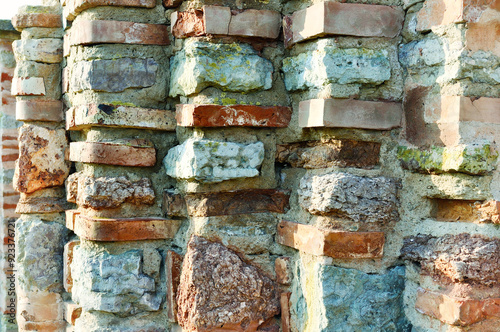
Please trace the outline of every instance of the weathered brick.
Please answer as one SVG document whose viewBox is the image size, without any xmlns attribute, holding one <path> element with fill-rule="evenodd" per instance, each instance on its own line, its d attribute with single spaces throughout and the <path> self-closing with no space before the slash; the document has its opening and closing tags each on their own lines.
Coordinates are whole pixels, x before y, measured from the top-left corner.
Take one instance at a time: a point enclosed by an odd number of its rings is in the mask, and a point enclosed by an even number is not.
<svg viewBox="0 0 500 332">
<path fill-rule="evenodd" d="M 484 202 L 478 201 L 462 200 L 434 199 L 434 210 L 433 215 L 437 220 L 442 221 L 476 222 L 486 223 L 490 222 L 495 223 L 500 223 L 500 201 L 488 201 Z"/>
<path fill-rule="evenodd" d="M 44 38 L 42 39 L 29 39 L 17 40 L 13 42 L 13 49 L 17 62 L 24 61 L 36 61 L 46 63 L 60 63 L 63 58 L 63 40 L 52 38 Z"/>
<path fill-rule="evenodd" d="M 176 126 L 175 119 L 175 115 L 174 111 L 116 105 L 104 104 L 90 104 L 73 107 L 66 112 L 66 130 L 80 130 L 92 127 L 107 127 L 136 128 L 169 131 L 175 131 Z"/>
<path fill-rule="evenodd" d="M 355 259 L 358 258 L 381 258 L 383 254 L 383 248 L 385 241 L 384 233 L 380 232 L 358 232 L 336 231 L 329 231 L 320 229 L 313 226 L 286 221 L 281 221 L 277 229 L 276 242 L 283 245 L 288 246 L 313 255 L 322 255 L 337 258 Z"/>
<path fill-rule="evenodd" d="M 365 37 L 386 37 L 393 38 L 397 36 L 403 27 L 404 14 L 403 10 L 389 6 L 366 4 L 344 3 L 329 1 L 314 4 L 310 7 L 296 12 L 290 17 L 285 19 L 284 27 L 285 41 L 285 46 L 289 47 L 298 42 L 326 35 L 343 35 Z"/>
<path fill-rule="evenodd" d="M 21 121 L 36 121 L 59 122 L 64 121 L 63 104 L 60 100 L 19 100 L 16 104 L 16 120 Z"/>
<path fill-rule="evenodd" d="M 500 38 L 500 20 L 498 16 L 498 11 L 491 10 L 488 14 L 484 13 L 482 18 L 476 23 L 468 23 L 466 32 L 465 33 L 465 42 L 466 48 L 473 52 L 481 51 L 492 52 L 495 56 L 500 57 L 500 46 L 499 42 Z"/>
<path fill-rule="evenodd" d="M 14 96 L 45 96 L 46 92 L 45 85 L 43 77 L 15 77 L 12 83 L 11 94 Z"/>
<path fill-rule="evenodd" d="M 201 36 L 205 35 L 205 30 L 203 18 L 203 13 L 200 9 L 188 12 L 173 12 L 171 15 L 171 32 L 175 38 L 183 38 Z"/>
<path fill-rule="evenodd" d="M 63 187 L 54 187 L 52 188 L 41 189 L 29 194 L 21 193 L 19 201 L 16 208 L 16 213 L 22 214 L 45 213 L 55 213 L 64 211 L 71 207 L 71 204 L 66 201 Z"/>
<path fill-rule="evenodd" d="M 54 321 L 36 322 L 29 322 L 31 321 L 26 322 L 18 323 L 18 326 L 21 331 L 39 331 L 56 332 L 63 331 L 66 327 L 66 321 L 62 320 L 58 321 Z"/>
<path fill-rule="evenodd" d="M 89 21 L 83 20 L 79 20 L 72 25 L 69 39 L 70 45 L 85 45 L 109 43 L 116 44 L 130 44 L 153 45 L 168 45 L 169 43 L 167 27 L 165 25 L 137 23 L 133 22 L 96 20 Z"/>
<path fill-rule="evenodd" d="M 81 315 L 82 311 L 82 307 L 72 302 L 66 302 L 64 303 L 65 309 L 65 321 L 74 326 L 76 321 Z"/>
<path fill-rule="evenodd" d="M 293 270 L 291 257 L 287 257 L 285 256 L 283 257 L 278 257 L 275 261 L 275 267 L 276 279 L 278 283 L 286 285 L 290 285 L 292 281 L 293 277 Z"/>
<path fill-rule="evenodd" d="M 129 144 L 123 143 L 82 142 L 74 142 L 70 143 L 70 160 L 76 162 L 92 163 L 125 166 L 142 166 L 146 167 L 155 165 L 156 161 L 156 151 L 154 147 L 149 146 L 145 146 L 132 140 Z"/>
<path fill-rule="evenodd" d="M 53 292 L 20 292 L 18 297 L 17 306 L 17 311 L 21 313 L 20 322 L 18 323 L 25 324 L 32 322 L 57 321 L 64 319 L 64 309 L 61 295 Z"/>
<path fill-rule="evenodd" d="M 74 231 L 78 236 L 87 240 L 96 241 L 132 241 L 162 239 L 169 239 L 174 237 L 180 226 L 181 220 L 171 220 L 160 218 L 124 218 L 114 219 L 94 218 L 81 215 L 76 215 Z"/>
<path fill-rule="evenodd" d="M 64 281 L 63 279 L 64 285 L 64 289 L 70 294 L 73 286 L 73 279 L 71 269 L 71 264 L 73 260 L 73 253 L 74 247 L 80 244 L 80 240 L 71 240 L 66 243 L 64 247 L 63 261 Z M 72 322 L 68 321 L 70 323 Z"/>
<path fill-rule="evenodd" d="M 277 145 L 276 154 L 276 162 L 291 164 L 292 167 L 315 168 L 323 168 L 335 166 L 340 167 L 372 168 L 377 165 L 379 161 L 380 143 L 350 140 L 345 140 L 329 139 L 331 140 L 311 141 Z"/>
<path fill-rule="evenodd" d="M 381 130 L 389 130 L 401 126 L 402 112 L 401 104 L 394 102 L 382 102 L 366 101 L 347 99 L 314 99 L 299 102 L 299 126 L 303 128 L 319 127 L 350 128 L 355 128 Z"/>
<path fill-rule="evenodd" d="M 176 104 L 176 113 L 177 125 L 187 127 L 214 127 L 237 126 L 264 127 L 287 127 L 291 118 L 291 108 L 282 106 L 265 106 L 233 105 L 227 106 L 217 105 Z"/>
<path fill-rule="evenodd" d="M 203 18 L 205 29 L 205 34 L 218 35 L 227 35 L 229 31 L 229 26 L 232 16 L 230 7 L 214 6 L 203 6 Z"/>
<path fill-rule="evenodd" d="M 62 28 L 62 19 L 61 15 L 57 14 L 41 13 L 26 13 L 24 14 L 19 14 L 15 15 L 12 19 L 12 25 L 19 31 L 25 28 L 35 27 L 52 28 Z"/>
<path fill-rule="evenodd" d="M 281 317 L 281 331 L 284 332 L 290 332 L 291 330 L 290 317 L 290 302 L 291 292 L 284 292 L 280 295 Z"/>
<path fill-rule="evenodd" d="M 483 97 L 473 100 L 472 98 L 463 96 L 440 96 L 441 104 L 441 117 L 440 121 L 445 122 L 476 121 L 486 123 L 491 123 L 500 124 L 500 98 L 493 98 Z"/>
<path fill-rule="evenodd" d="M 153 8 L 157 5 L 155 0 L 66 0 L 67 2 L 65 7 L 66 18 L 71 21 L 80 13 L 85 10 L 101 6 L 113 6 L 128 7 L 149 8 Z"/>
<path fill-rule="evenodd" d="M 167 252 L 165 265 L 166 265 L 167 300 L 166 303 L 168 320 L 171 322 L 177 322 L 177 304 L 176 300 L 177 294 L 177 290 L 179 286 L 181 273 L 182 263 L 183 257 L 174 251 L 170 250 Z"/>
<path fill-rule="evenodd" d="M 281 16 L 279 12 L 268 10 L 261 10 L 249 9 L 232 15 L 228 29 L 228 35 L 233 36 L 256 37 L 274 39 L 278 38 L 281 24 Z M 218 20 L 218 17 L 211 17 L 212 20 Z M 205 20 L 207 20 L 207 16 L 205 14 Z"/>
</svg>

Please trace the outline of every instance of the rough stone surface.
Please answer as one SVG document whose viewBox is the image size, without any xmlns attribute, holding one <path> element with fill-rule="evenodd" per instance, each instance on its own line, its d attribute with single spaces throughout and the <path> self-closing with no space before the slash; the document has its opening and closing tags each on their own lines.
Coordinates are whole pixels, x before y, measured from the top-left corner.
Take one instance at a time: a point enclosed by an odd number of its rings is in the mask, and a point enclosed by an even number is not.
<svg viewBox="0 0 500 332">
<path fill-rule="evenodd" d="M 199 92 L 205 88 L 211 86 L 217 87 L 225 91 L 242 92 L 248 92 L 256 90 L 266 90 L 272 88 L 272 79 L 273 67 L 271 62 L 259 56 L 251 46 L 244 44 L 218 44 L 189 40 L 184 43 L 184 48 L 171 59 L 171 65 L 170 96 L 174 97 L 179 95 L 186 96 Z"/>
<path fill-rule="evenodd" d="M 70 81 L 70 88 L 72 92 L 78 92 L 86 90 L 90 90 L 110 92 L 121 92 L 129 88 L 142 88 L 149 87 L 155 84 L 158 67 L 158 63 L 152 58 L 145 59 L 129 58 L 121 58 L 113 60 L 100 60 L 84 61 L 78 62 L 73 66 Z"/>
<path fill-rule="evenodd" d="M 314 88 L 320 88 L 325 85 L 331 83 L 345 84 L 354 83 L 378 85 L 383 83 L 391 78 L 391 67 L 386 51 L 377 51 L 368 49 L 354 48 L 341 49 L 331 46 L 326 46 L 318 50 L 302 53 L 296 56 L 284 58 L 282 70 L 285 75 L 285 85 L 287 90 L 292 92 Z"/>
<path fill-rule="evenodd" d="M 481 284 L 489 286 L 498 285 L 500 278 L 500 270 L 498 264 L 500 252 L 500 240 L 487 238 L 480 235 L 472 235 L 464 233 L 456 235 L 445 235 L 441 237 L 435 237 L 431 235 L 418 235 L 409 237 L 405 239 L 401 254 L 404 259 L 420 263 L 422 269 L 422 273 L 427 274 L 446 283 L 459 283 L 475 285 Z"/>
<path fill-rule="evenodd" d="M 410 331 L 411 327 L 406 320 L 403 307 L 403 295 L 405 272 L 404 267 L 397 267 L 390 269 L 385 274 L 369 274 L 353 269 L 349 269 L 317 263 L 313 263 L 311 267 L 300 264 L 297 272 L 300 276 L 300 281 L 293 290 L 292 294 L 300 295 L 296 302 L 292 301 L 292 319 L 295 320 L 299 331 L 315 332 L 340 331 L 352 332 L 359 331 Z"/>
<path fill-rule="evenodd" d="M 170 149 L 163 162 L 168 176 L 180 179 L 191 179 L 207 183 L 213 183 L 231 179 L 240 178 L 254 177 L 259 175 L 259 168 L 263 161 L 264 155 L 264 146 L 262 142 L 258 142 L 250 144 L 241 144 L 237 143 L 216 141 L 204 139 L 199 140 L 195 139 L 189 139 L 182 144 Z"/>
<path fill-rule="evenodd" d="M 319 176 L 306 176 L 301 179 L 299 190 L 299 202 L 301 206 L 312 214 L 325 215 L 333 215 L 340 218 L 344 218 L 358 222 L 372 222 L 387 223 L 399 220 L 398 207 L 398 184 L 396 180 L 384 177 L 377 177 L 371 178 L 358 176 L 346 173 L 333 173 Z"/>
<path fill-rule="evenodd" d="M 72 297 L 74 302 L 82 306 L 84 311 L 95 310 L 113 313 L 120 315 L 128 315 L 146 311 L 155 311 L 159 309 L 163 295 L 159 291 L 154 278 L 144 273 L 143 268 L 143 252 L 139 250 L 132 250 L 119 254 L 113 255 L 106 252 L 95 252 L 81 246 L 75 247 L 72 266 L 73 284 Z"/>
<path fill-rule="evenodd" d="M 184 260 L 180 284 L 177 297 L 178 311 L 178 321 L 185 331 L 208 331 L 216 328 L 231 329 L 237 331 L 255 331 L 257 327 L 269 318 L 279 313 L 279 293 L 278 286 L 260 271 L 256 268 L 243 262 L 239 256 L 234 252 L 217 243 L 210 242 L 200 237 L 193 236 L 189 242 Z"/>
<path fill-rule="evenodd" d="M 11 92 L 14 95 L 27 95 L 25 96 L 35 95 L 46 96 L 40 99 L 59 100 L 61 97 L 61 70 L 59 64 L 50 64 L 32 61 L 22 61 L 17 64 L 13 81 Z"/>
<path fill-rule="evenodd" d="M 315 141 L 311 141 L 287 144 L 278 145 L 276 152 L 276 161 L 280 163 L 286 163 L 293 167 L 301 167 L 311 169 L 333 167 L 333 166 L 342 167 L 372 168 L 377 165 L 379 161 L 380 143 L 350 140 L 333 140 Z"/>
<path fill-rule="evenodd" d="M 28 39 L 18 40 L 13 42 L 13 50 L 17 61 L 34 61 L 48 63 L 58 63 L 62 61 L 63 57 L 63 43 L 61 39 L 43 38 L 45 39 Z"/>
<path fill-rule="evenodd" d="M 46 90 L 44 81 L 44 77 L 15 77 L 12 83 L 12 88 L 11 92 L 13 96 L 46 96 Z"/>
<path fill-rule="evenodd" d="M 488 223 L 500 223 L 500 201 L 489 201 L 483 202 L 479 201 L 465 200 L 434 199 L 435 206 L 434 215 L 437 220 L 444 221 L 450 221 Z"/>
<path fill-rule="evenodd" d="M 16 162 L 16 168 L 13 183 L 16 190 L 23 193 L 32 193 L 40 189 L 63 185 L 64 181 L 69 173 L 70 163 L 64 160 L 65 152 L 68 144 L 64 129 L 49 129 L 44 127 L 31 125 L 25 125 L 19 129 L 20 152 L 19 158 Z"/>
<path fill-rule="evenodd" d="M 122 166 L 139 166 L 148 167 L 156 165 L 156 150 L 150 143 L 143 140 L 130 139 L 112 142 L 74 142 L 70 143 L 70 149 L 69 160 L 76 162 L 104 164 Z"/>
<path fill-rule="evenodd" d="M 192 37 L 201 36 L 205 34 L 206 29 L 203 18 L 203 11 L 199 10 L 193 10 L 195 11 L 183 12 L 173 12 L 171 16 L 171 32 L 175 38 L 185 38 Z M 219 21 L 224 18 L 219 17 Z"/>
<path fill-rule="evenodd" d="M 106 209 L 115 208 L 126 202 L 138 205 L 145 204 L 149 205 L 154 204 L 155 196 L 150 179 L 144 178 L 138 181 L 131 181 L 124 177 L 100 177 L 96 178 L 83 176 L 82 173 L 73 173 L 68 178 L 66 183 L 67 193 L 67 201 L 77 203 L 79 207 L 98 209 Z"/>
</svg>

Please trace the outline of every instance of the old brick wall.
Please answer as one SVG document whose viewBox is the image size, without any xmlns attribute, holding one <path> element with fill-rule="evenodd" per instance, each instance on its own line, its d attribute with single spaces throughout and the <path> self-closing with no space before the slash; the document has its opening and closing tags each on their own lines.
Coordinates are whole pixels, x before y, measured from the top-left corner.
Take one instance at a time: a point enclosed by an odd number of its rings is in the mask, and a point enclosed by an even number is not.
<svg viewBox="0 0 500 332">
<path fill-rule="evenodd" d="M 19 131 L 19 154 L 13 184 L 21 194 L 16 225 L 18 317 L 20 331 L 428 331 L 499 331 L 500 173 L 497 169 L 500 116 L 499 0 L 469 3 L 444 0 L 336 2 L 292 1 L 46 0 L 43 6 L 22 7 L 12 22 L 22 37 L 12 45 L 18 63 L 12 77 L 17 120 L 24 122 Z"/>
</svg>

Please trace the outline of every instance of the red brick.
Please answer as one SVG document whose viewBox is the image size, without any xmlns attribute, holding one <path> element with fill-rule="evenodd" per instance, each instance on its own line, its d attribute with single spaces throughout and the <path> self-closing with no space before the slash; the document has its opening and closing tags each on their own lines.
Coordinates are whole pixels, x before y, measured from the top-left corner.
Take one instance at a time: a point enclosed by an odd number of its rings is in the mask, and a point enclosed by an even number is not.
<svg viewBox="0 0 500 332">
<path fill-rule="evenodd" d="M 167 27 L 164 25 L 136 23 L 133 22 L 96 20 L 88 21 L 81 20 L 74 23 L 71 29 L 69 39 L 70 45 L 86 45 L 106 43 L 119 44 L 163 45 L 168 45 L 169 43 Z"/>
<path fill-rule="evenodd" d="M 299 102 L 299 126 L 303 128 L 319 127 L 340 128 L 355 128 L 381 130 L 389 130 L 401 126 L 402 112 L 402 108 L 400 103 L 392 102 L 383 102 L 365 101 L 349 99 L 314 99 Z"/>
<path fill-rule="evenodd" d="M 264 127 L 287 127 L 291 118 L 291 108 L 282 106 L 261 106 L 239 105 L 224 106 L 218 105 L 206 105 L 178 104 L 176 107 L 176 113 L 177 125 L 187 127 L 214 127 L 237 126 Z"/>
<path fill-rule="evenodd" d="M 62 18 L 59 14 L 39 13 L 27 13 L 25 14 L 21 14 L 15 15 L 12 19 L 12 24 L 17 30 L 21 30 L 25 28 L 35 27 L 54 28 L 62 28 Z"/>
<path fill-rule="evenodd" d="M 336 231 L 329 231 L 320 229 L 313 226 L 286 221 L 281 221 L 278 225 L 277 229 L 276 242 L 283 245 L 288 246 L 313 255 L 322 255 L 337 258 L 381 258 L 383 255 L 383 248 L 385 241 L 384 232 L 358 232 Z"/>
<path fill-rule="evenodd" d="M 171 220 L 160 218 L 120 218 L 114 219 L 94 218 L 77 214 L 75 222 L 74 232 L 82 238 L 94 241 L 132 241 L 162 239 L 169 239 L 174 237 L 180 226 L 181 220 Z"/>
<path fill-rule="evenodd" d="M 291 330 L 290 325 L 291 327 L 290 320 L 290 299 L 291 293 L 289 292 L 283 292 L 280 297 L 281 313 L 281 321 L 282 327 L 281 331 L 284 332 L 290 332 Z"/>
<path fill-rule="evenodd" d="M 276 279 L 278 283 L 286 285 L 290 285 L 292 281 L 293 277 L 292 266 L 292 262 L 291 257 L 278 257 L 275 261 L 275 267 Z"/>
<path fill-rule="evenodd" d="M 67 0 L 66 8 L 67 16 L 66 14 L 68 20 L 72 20 L 80 13 L 85 10 L 101 6 L 131 7 L 146 8 L 154 8 L 156 5 L 156 0 Z"/>
<path fill-rule="evenodd" d="M 177 291 L 180 281 L 182 262 L 183 259 L 181 255 L 177 254 L 175 251 L 169 250 L 166 256 L 166 266 L 167 298 L 166 305 L 168 320 L 171 322 L 177 322 L 177 305 L 176 301 Z"/>
<path fill-rule="evenodd" d="M 37 121 L 60 122 L 64 120 L 63 105 L 62 101 L 54 100 L 21 100 L 16 103 L 16 120 L 21 121 Z"/>
<path fill-rule="evenodd" d="M 483 313 L 488 317 L 496 317 L 500 318 L 500 298 L 495 298 L 491 299 L 487 299 L 483 301 Z"/>
<path fill-rule="evenodd" d="M 465 33 L 466 48 L 474 52 L 476 52 L 480 50 L 488 52 L 488 51 L 492 52 L 495 56 L 500 57 L 500 20 L 498 11 L 489 10 L 492 15 L 488 15 L 484 14 L 485 19 L 481 19 L 476 23 L 467 23 L 468 28 Z"/>
<path fill-rule="evenodd" d="M 441 104 L 441 122 L 452 122 L 454 123 L 462 121 L 476 121 L 486 123 L 491 123 L 500 124 L 500 98 L 492 98 L 484 97 L 474 100 L 472 98 L 463 96 L 440 96 Z"/>
<path fill-rule="evenodd" d="M 63 265 L 64 275 L 64 279 L 63 281 L 65 290 L 69 293 L 71 293 L 73 285 L 73 280 L 71 270 L 71 264 L 73 260 L 73 253 L 74 247 L 80 244 L 80 240 L 71 240 L 64 246 Z"/>
<path fill-rule="evenodd" d="M 281 16 L 279 12 L 268 10 L 261 10 L 249 9 L 239 13 L 232 14 L 228 29 L 228 35 L 232 36 L 255 37 L 273 39 L 278 38 L 280 32 L 281 22 Z M 211 17 L 208 19 L 218 20 L 218 17 Z M 205 22 L 207 21 L 207 17 L 205 14 Z"/>
<path fill-rule="evenodd" d="M 76 142 L 70 143 L 70 160 L 76 162 L 103 164 L 123 166 L 154 166 L 156 162 L 156 151 L 154 147 L 146 147 L 142 144 L 137 145 L 137 143 L 131 141 L 130 145 L 117 143 L 87 142 Z"/>
<path fill-rule="evenodd" d="M 285 17 L 284 23 L 285 47 L 289 47 L 298 42 L 322 36 L 335 35 L 343 35 L 365 37 L 385 37 L 394 38 L 399 34 L 403 26 L 404 14 L 403 10 L 389 6 L 365 4 L 344 3 L 328 1 L 315 4 L 308 8 L 296 12 L 290 17 Z"/>
<path fill-rule="evenodd" d="M 76 321 L 81 315 L 82 311 L 82 307 L 72 302 L 66 302 L 64 303 L 65 307 L 65 321 L 74 326 Z"/>
</svg>

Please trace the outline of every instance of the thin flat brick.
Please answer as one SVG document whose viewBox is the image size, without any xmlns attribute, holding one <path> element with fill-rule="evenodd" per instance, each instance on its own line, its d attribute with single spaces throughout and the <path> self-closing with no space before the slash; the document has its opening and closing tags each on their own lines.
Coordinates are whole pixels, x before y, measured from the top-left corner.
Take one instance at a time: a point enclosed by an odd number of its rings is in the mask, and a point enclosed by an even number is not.
<svg viewBox="0 0 500 332">
<path fill-rule="evenodd" d="M 365 37 L 383 37 L 394 38 L 399 34 L 402 28 L 404 19 L 404 11 L 400 8 L 396 8 L 389 6 L 365 4 L 342 3 L 330 1 L 326 1 L 313 5 L 310 7 L 296 12 L 290 17 L 285 17 L 284 22 L 285 47 L 289 47 L 298 42 L 322 36 L 335 35 L 341 35 Z"/>
<path fill-rule="evenodd" d="M 59 122 L 64 121 L 63 104 L 60 100 L 21 100 L 16 103 L 16 120 L 21 121 L 36 121 Z"/>
<path fill-rule="evenodd" d="M 167 27 L 164 25 L 139 23 L 119 21 L 91 20 L 93 21 L 81 20 L 74 23 L 71 29 L 69 41 L 71 45 L 86 45 L 107 43 L 118 44 L 162 45 L 168 45 L 169 43 Z"/>
<path fill-rule="evenodd" d="M 66 112 L 66 130 L 78 130 L 87 129 L 91 127 L 111 127 L 134 128 L 169 131 L 175 131 L 176 126 L 175 117 L 175 112 L 167 110 L 152 109 L 117 105 L 103 104 L 90 104 L 73 107 Z"/>
<path fill-rule="evenodd" d="M 80 244 L 80 240 L 72 240 L 66 243 L 64 247 L 63 262 L 64 279 L 63 281 L 64 285 L 64 289 L 69 293 L 71 293 L 73 285 L 73 279 L 71 269 L 71 264 L 73 260 L 73 253 L 74 247 Z M 67 322 L 71 323 L 70 321 Z"/>
<path fill-rule="evenodd" d="M 229 24 L 228 35 L 232 36 L 255 37 L 273 39 L 278 38 L 280 32 L 281 22 L 281 16 L 279 12 L 268 10 L 261 10 L 249 9 L 239 13 L 237 13 L 232 16 Z M 211 19 L 216 20 L 219 18 L 217 17 L 211 17 Z"/>
<path fill-rule="evenodd" d="M 15 77 L 12 83 L 11 94 L 14 96 L 45 96 L 46 92 L 44 81 L 44 78 L 40 77 Z"/>
<path fill-rule="evenodd" d="M 461 96 L 441 96 L 441 122 L 454 123 L 462 121 L 474 121 L 488 123 L 500 124 L 500 98 L 492 98 L 484 97 L 474 100 L 469 97 Z"/>
<path fill-rule="evenodd" d="M 156 5 L 156 0 L 67 0 L 66 9 L 65 7 L 66 18 L 71 21 L 80 13 L 85 10 L 101 6 L 112 6 L 127 7 L 150 8 L 154 8 Z"/>
<path fill-rule="evenodd" d="M 74 326 L 77 319 L 80 318 L 82 311 L 82 307 L 72 302 L 66 302 L 64 303 L 65 309 L 65 318 L 66 322 L 67 322 L 73 326 Z"/>
<path fill-rule="evenodd" d="M 25 28 L 37 27 L 50 28 L 62 28 L 62 19 L 61 15 L 56 14 L 42 13 L 27 13 L 25 14 L 19 14 L 15 15 L 12 19 L 12 24 L 17 30 L 21 30 Z"/>
<path fill-rule="evenodd" d="M 154 147 L 143 147 L 131 146 L 124 144 L 93 142 L 72 142 L 70 145 L 70 161 L 89 163 L 104 164 L 122 166 L 154 166 L 156 162 L 156 151 Z"/>
<path fill-rule="evenodd" d="M 434 199 L 433 201 L 435 205 L 434 217 L 440 221 L 476 222 L 487 223 L 500 223 L 500 201 L 485 201 L 487 202 L 464 200 Z"/>
<path fill-rule="evenodd" d="M 381 258 L 383 254 L 383 248 L 385 241 L 384 232 L 358 232 L 336 231 L 329 231 L 320 229 L 313 226 L 286 221 L 281 221 L 277 226 L 276 242 L 283 245 L 288 246 L 313 255 L 322 255 L 337 258 L 355 259 L 366 258 Z"/>
<path fill-rule="evenodd" d="M 143 240 L 170 239 L 174 237 L 180 226 L 181 220 L 171 220 L 160 218 L 122 218 L 114 219 L 94 218 L 77 214 L 75 222 L 74 232 L 83 239 L 94 241 L 136 241 Z"/>
<path fill-rule="evenodd" d="M 311 99 L 299 103 L 299 126 L 303 128 L 319 127 L 342 128 L 353 128 L 383 130 L 389 130 L 401 126 L 402 112 L 402 108 L 400 103 L 392 102 L 383 102 L 365 101 L 349 99 Z"/>
<path fill-rule="evenodd" d="M 34 195 L 21 194 L 19 201 L 16 207 L 15 212 L 19 214 L 47 213 L 59 213 L 64 211 L 71 207 L 71 204 L 66 201 L 65 197 L 31 197 Z"/>
<path fill-rule="evenodd" d="M 284 292 L 280 295 L 281 317 L 281 321 L 282 327 L 281 331 L 284 332 L 289 332 L 291 331 L 290 322 L 290 302 L 291 292 Z"/>
<path fill-rule="evenodd" d="M 215 105 L 178 104 L 176 107 L 176 113 L 177 125 L 187 127 L 214 127 L 237 126 L 262 127 L 287 127 L 290 121 L 292 112 L 289 107 L 279 106 L 262 106 L 240 105 L 233 105 L 229 106 Z"/>
<path fill-rule="evenodd" d="M 181 272 L 183 257 L 174 251 L 168 250 L 166 257 L 166 268 L 167 298 L 166 305 L 168 320 L 171 322 L 177 322 L 177 305 L 176 301 L 177 291 L 180 281 Z"/>
</svg>

